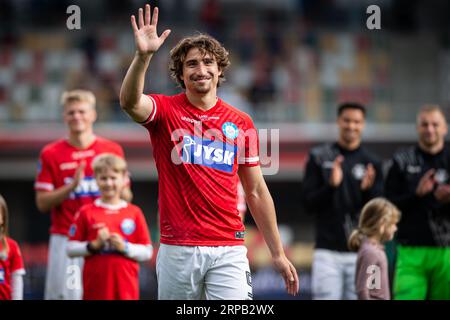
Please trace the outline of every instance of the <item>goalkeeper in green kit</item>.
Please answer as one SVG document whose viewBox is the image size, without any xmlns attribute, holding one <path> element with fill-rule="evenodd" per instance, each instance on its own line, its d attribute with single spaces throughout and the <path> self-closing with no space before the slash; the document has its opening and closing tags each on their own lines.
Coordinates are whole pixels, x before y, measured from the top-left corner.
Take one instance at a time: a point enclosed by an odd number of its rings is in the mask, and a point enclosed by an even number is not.
<svg viewBox="0 0 450 320">
<path fill-rule="evenodd" d="M 444 113 L 437 105 L 425 105 L 418 113 L 417 120 L 418 144 L 396 153 L 393 157 L 392 165 L 387 176 L 385 189 L 386 195 L 402 212 L 402 219 L 398 226 L 397 243 L 398 241 L 396 268 L 394 278 L 394 299 L 412 299 L 416 300 L 431 299 L 450 300 L 450 150 L 445 144 L 445 136 L 449 133 Z"/>
</svg>

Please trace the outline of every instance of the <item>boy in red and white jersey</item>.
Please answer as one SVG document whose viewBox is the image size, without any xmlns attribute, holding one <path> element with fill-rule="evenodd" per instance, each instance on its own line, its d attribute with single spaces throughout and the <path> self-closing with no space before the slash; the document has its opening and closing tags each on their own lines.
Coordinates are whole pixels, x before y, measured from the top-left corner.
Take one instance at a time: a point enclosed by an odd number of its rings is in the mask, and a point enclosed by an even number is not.
<svg viewBox="0 0 450 320">
<path fill-rule="evenodd" d="M 125 201 L 120 198 L 122 190 L 126 183 L 127 172 L 125 160 L 112 154 L 103 154 L 94 159 L 93 166 L 95 176 L 101 195 L 94 203 L 83 206 L 78 213 L 75 221 L 70 230 L 70 238 L 67 248 L 67 254 L 71 257 L 85 257 L 83 272 L 83 300 L 139 300 L 139 280 L 138 276 L 139 268 L 138 262 L 149 260 L 152 255 L 152 248 L 148 228 L 142 211 L 136 206 Z"/>
</svg>

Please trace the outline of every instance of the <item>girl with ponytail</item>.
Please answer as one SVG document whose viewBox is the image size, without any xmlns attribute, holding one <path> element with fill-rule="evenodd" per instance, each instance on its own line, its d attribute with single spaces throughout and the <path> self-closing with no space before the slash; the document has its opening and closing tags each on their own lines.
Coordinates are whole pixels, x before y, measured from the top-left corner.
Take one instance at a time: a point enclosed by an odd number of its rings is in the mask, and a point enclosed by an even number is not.
<svg viewBox="0 0 450 320">
<path fill-rule="evenodd" d="M 25 272 L 19 246 L 15 241 L 8 237 L 8 208 L 5 200 L 0 194 L 0 300 L 22 300 L 23 296 L 23 276 Z"/>
<path fill-rule="evenodd" d="M 377 299 L 386 300 L 390 300 L 390 295 L 387 260 L 383 244 L 392 239 L 397 229 L 397 224 L 400 219 L 400 211 L 390 202 L 383 198 L 374 198 L 366 204 L 363 208 L 360 216 L 358 228 L 353 231 L 349 237 L 348 244 L 351 251 L 358 251 L 355 278 L 357 295 L 359 300 L 372 300 Z"/>
</svg>

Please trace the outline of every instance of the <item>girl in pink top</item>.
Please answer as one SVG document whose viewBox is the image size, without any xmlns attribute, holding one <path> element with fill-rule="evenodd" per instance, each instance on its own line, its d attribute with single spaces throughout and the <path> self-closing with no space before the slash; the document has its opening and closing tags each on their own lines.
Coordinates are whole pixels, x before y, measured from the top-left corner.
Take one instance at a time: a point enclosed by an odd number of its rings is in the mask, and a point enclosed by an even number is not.
<svg viewBox="0 0 450 320">
<path fill-rule="evenodd" d="M 392 239 L 397 229 L 397 224 L 400 219 L 400 211 L 390 202 L 383 198 L 374 198 L 366 204 L 363 208 L 360 216 L 358 228 L 352 232 L 348 242 L 350 250 L 358 252 L 355 277 L 356 287 L 356 292 L 359 300 L 390 300 L 391 296 L 389 283 L 387 258 L 385 253 L 383 243 Z"/>
</svg>

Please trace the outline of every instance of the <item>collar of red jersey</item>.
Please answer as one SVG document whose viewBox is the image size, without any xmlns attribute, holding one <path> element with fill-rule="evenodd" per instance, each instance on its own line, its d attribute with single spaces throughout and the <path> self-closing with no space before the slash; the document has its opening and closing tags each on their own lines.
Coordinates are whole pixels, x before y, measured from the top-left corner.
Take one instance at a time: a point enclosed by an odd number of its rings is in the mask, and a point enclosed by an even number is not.
<svg viewBox="0 0 450 320">
<path fill-rule="evenodd" d="M 104 203 L 100 198 L 95 200 L 95 204 L 96 206 L 111 210 L 118 210 L 127 207 L 127 202 L 123 200 L 121 200 L 118 204 L 112 205 L 114 204 L 110 204 Z"/>
</svg>

